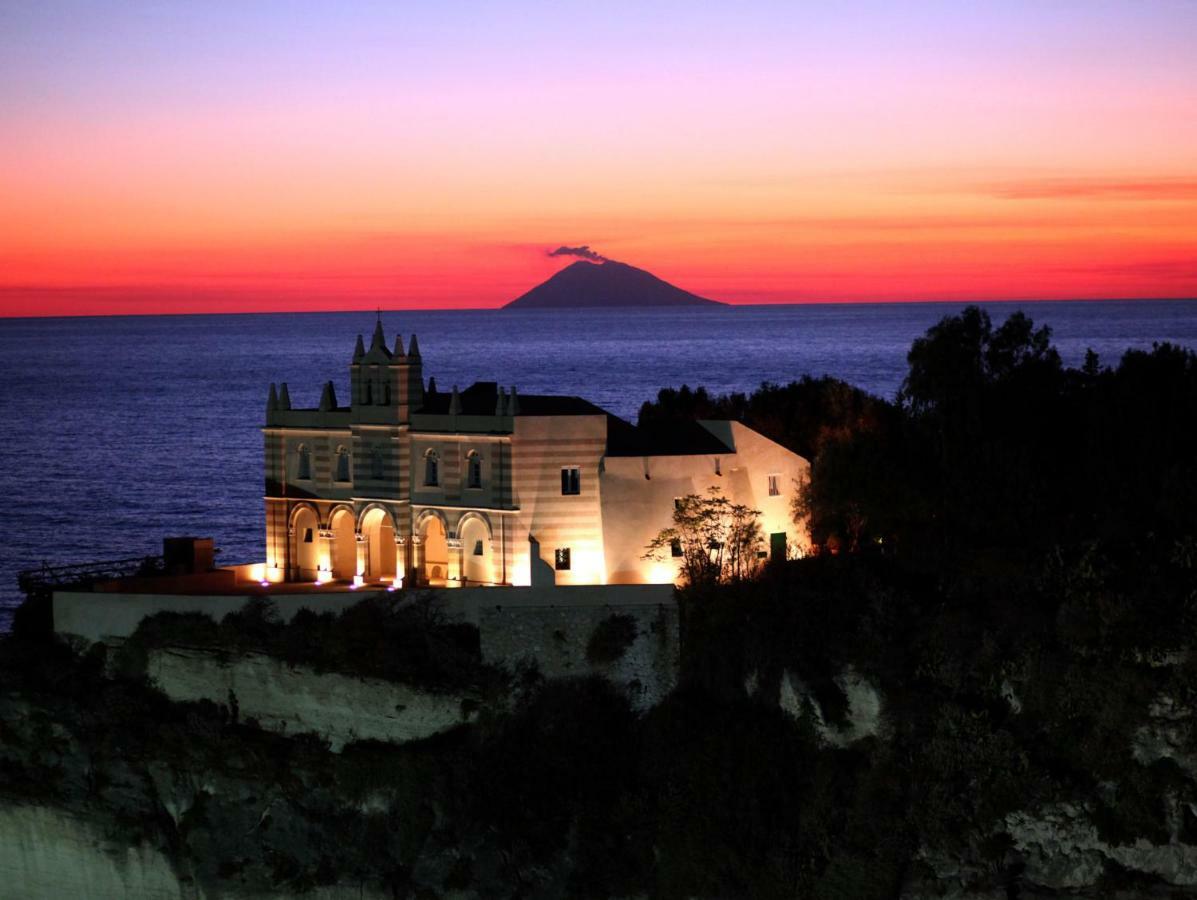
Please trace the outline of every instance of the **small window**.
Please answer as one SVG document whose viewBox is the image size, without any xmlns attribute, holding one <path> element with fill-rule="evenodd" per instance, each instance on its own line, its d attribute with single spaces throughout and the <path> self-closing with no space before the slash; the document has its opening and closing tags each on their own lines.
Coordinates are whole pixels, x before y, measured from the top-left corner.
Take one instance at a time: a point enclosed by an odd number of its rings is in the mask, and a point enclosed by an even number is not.
<svg viewBox="0 0 1197 900">
<path fill-rule="evenodd" d="M 779 481 L 779 475 L 775 474 L 768 474 L 768 496 L 780 496 Z"/>
<path fill-rule="evenodd" d="M 674 557 L 683 557 L 683 551 L 682 544 L 680 539 L 675 538 L 671 540 L 671 555 Z"/>
<path fill-rule="evenodd" d="M 303 543 L 312 543 L 314 537 L 312 528 L 306 528 L 303 539 Z"/>
<path fill-rule="evenodd" d="M 336 480 L 346 482 L 350 480 L 350 460 L 349 453 L 346 447 L 342 445 L 337 447 L 336 452 Z"/>
<path fill-rule="evenodd" d="M 371 478 L 374 480 L 382 480 L 384 476 L 384 464 L 383 453 L 379 448 L 375 448 L 371 453 L 371 458 L 370 462 Z"/>
<path fill-rule="evenodd" d="M 299 479 L 311 479 L 311 453 L 307 445 L 300 445 L 298 449 L 297 460 L 297 470 L 296 477 Z"/>
<path fill-rule="evenodd" d="M 476 452 L 471 451 L 468 457 L 467 464 L 467 487 L 473 489 L 481 489 L 482 485 L 482 463 L 481 458 Z"/>
<path fill-rule="evenodd" d="M 473 552 L 473 556 L 484 556 L 483 541 L 481 540 L 477 540 L 474 545 Z"/>
<path fill-rule="evenodd" d="M 365 380 L 363 386 L 364 393 L 363 400 L 364 404 L 368 405 L 372 404 L 372 386 L 370 380 Z"/>
<path fill-rule="evenodd" d="M 425 455 L 425 467 L 424 486 L 439 486 L 439 461 L 438 456 L 435 450 L 429 450 Z"/>
<path fill-rule="evenodd" d="M 681 510 L 683 506 L 683 498 L 679 497 L 674 497 L 674 510 Z"/>
<path fill-rule="evenodd" d="M 577 467 L 567 467 L 561 469 L 561 491 L 563 495 L 576 495 L 580 494 L 580 469 Z"/>
<path fill-rule="evenodd" d="M 559 571 L 566 571 L 570 569 L 571 558 L 570 555 L 570 548 L 558 548 L 555 552 L 555 569 Z"/>
</svg>

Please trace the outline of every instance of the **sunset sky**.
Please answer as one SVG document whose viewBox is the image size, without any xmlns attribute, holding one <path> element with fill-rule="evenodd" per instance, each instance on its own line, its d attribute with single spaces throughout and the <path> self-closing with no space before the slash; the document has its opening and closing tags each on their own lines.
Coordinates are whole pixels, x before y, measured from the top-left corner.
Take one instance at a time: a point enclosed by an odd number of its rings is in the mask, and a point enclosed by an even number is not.
<svg viewBox="0 0 1197 900">
<path fill-rule="evenodd" d="M 1197 296 L 1197 1 L 1173 0 L 897 3 L 522 3 L 80 2 L 0 0 L 0 315 L 499 306 L 571 262 L 546 253 L 560 244 L 584 244 L 705 296 L 737 303 L 943 299 Z"/>
</svg>

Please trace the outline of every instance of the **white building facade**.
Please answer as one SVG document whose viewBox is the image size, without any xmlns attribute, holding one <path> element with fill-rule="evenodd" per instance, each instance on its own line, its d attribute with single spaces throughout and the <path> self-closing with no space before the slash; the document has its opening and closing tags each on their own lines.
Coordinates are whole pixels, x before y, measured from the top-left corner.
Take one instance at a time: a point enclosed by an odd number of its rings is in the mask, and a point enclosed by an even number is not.
<svg viewBox="0 0 1197 900">
<path fill-rule="evenodd" d="M 350 368 L 351 403 L 339 407 L 330 381 L 316 409 L 292 409 L 288 388 L 270 386 L 265 429 L 267 579 L 278 582 L 351 581 L 451 586 L 673 582 L 679 575 L 676 561 L 644 559 L 647 543 L 671 522 L 675 499 L 715 488 L 727 498 L 760 511 L 767 555 L 802 554 L 810 547 L 806 529 L 793 522 L 790 499 L 809 476 L 809 462 L 736 421 L 692 423 L 658 434 L 637 428 L 582 399 L 565 396 L 524 396 L 483 381 L 463 391 L 437 392 L 426 388 L 416 337 L 405 350 L 400 339 L 388 350 L 380 322 L 368 349 L 359 335 Z"/>
</svg>

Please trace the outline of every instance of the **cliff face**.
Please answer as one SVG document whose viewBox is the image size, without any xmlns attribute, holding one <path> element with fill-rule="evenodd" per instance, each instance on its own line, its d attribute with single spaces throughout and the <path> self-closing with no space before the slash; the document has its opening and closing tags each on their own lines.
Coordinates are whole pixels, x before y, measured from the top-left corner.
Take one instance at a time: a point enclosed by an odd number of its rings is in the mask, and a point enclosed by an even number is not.
<svg viewBox="0 0 1197 900">
<path fill-rule="evenodd" d="M 132 640 L 119 651 L 7 642 L 0 657 L 0 788 L 10 841 L 2 865 L 28 897 L 75 890 L 68 870 L 84 872 L 99 896 L 246 896 L 362 889 L 386 896 L 721 896 L 852 898 L 1173 896 L 1197 890 L 1197 667 L 1184 629 L 1159 628 L 1153 611 L 1197 595 L 1191 557 L 1152 545 L 1153 558 L 1130 553 L 1097 572 L 1087 556 L 1057 559 L 1039 583 L 986 581 L 991 594 L 944 591 L 934 578 L 896 569 L 883 559 L 813 559 L 770 570 L 761 581 L 691 592 L 679 610 L 633 616 L 619 609 L 480 610 L 476 653 L 510 667 L 458 666 L 443 688 L 333 673 L 248 651 L 222 622 L 229 649 L 203 652 Z M 286 649 L 300 636 L 338 642 L 343 633 L 310 623 L 299 630 L 277 626 L 266 646 Z M 1120 601 L 1121 584 L 1139 585 L 1140 571 L 1150 574 L 1155 607 Z M 475 692 L 464 675 L 492 676 Z M 416 649 L 421 631 L 398 631 Z"/>
<path fill-rule="evenodd" d="M 186 648 L 168 647 L 149 651 L 146 672 L 151 682 L 172 700 L 184 702 L 205 700 L 236 707 L 239 717 L 254 720 L 263 728 L 283 734 L 315 734 L 327 742 L 335 753 L 353 741 L 373 740 L 400 743 L 428 738 L 474 720 L 481 703 L 474 692 L 437 693 L 377 679 L 347 677 L 333 673 L 320 673 L 307 667 L 289 665 L 260 653 L 232 654 Z"/>
</svg>

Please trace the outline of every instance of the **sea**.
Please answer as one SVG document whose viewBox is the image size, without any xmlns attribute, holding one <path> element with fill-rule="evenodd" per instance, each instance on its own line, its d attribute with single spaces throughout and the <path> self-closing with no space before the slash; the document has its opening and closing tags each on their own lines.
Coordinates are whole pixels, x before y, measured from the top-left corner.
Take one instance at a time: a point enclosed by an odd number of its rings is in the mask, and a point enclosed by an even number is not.
<svg viewBox="0 0 1197 900">
<path fill-rule="evenodd" d="M 0 630 L 7 629 L 20 598 L 16 575 L 24 568 L 159 554 L 163 535 L 213 536 L 223 564 L 263 559 L 262 427 L 269 384 L 287 381 L 294 406 L 317 406 L 324 381 L 332 378 L 340 402 L 348 401 L 348 370 L 356 336 L 374 330 L 375 312 L 0 319 L 0 490 L 4 526 L 0 531 Z M 417 334 L 426 372 L 443 391 L 482 379 L 516 387 L 521 393 L 577 394 L 628 420 L 663 387 L 704 386 L 712 392 L 749 391 L 764 382 L 784 383 L 807 374 L 833 376 L 892 399 L 906 374 L 906 355 L 914 338 L 965 305 L 940 302 L 556 311 L 548 310 L 391 311 L 380 314 L 391 344 L 396 333 Z M 1167 341 L 1197 349 L 1197 299 L 983 303 L 996 323 L 1018 309 L 1050 328 L 1066 364 L 1079 365 L 1091 347 L 1105 364 L 1115 364 L 1125 350 Z"/>
</svg>

